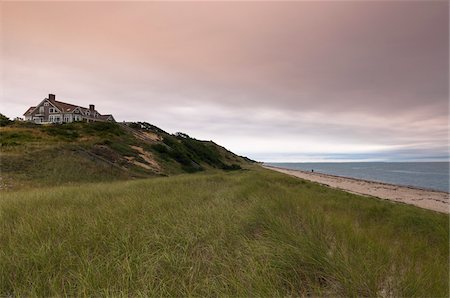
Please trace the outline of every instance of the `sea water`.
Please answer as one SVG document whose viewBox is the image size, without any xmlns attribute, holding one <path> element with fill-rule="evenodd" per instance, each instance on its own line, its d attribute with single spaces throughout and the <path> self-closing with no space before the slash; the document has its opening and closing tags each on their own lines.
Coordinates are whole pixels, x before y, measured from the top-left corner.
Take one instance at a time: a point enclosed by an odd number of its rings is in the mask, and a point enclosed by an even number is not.
<svg viewBox="0 0 450 298">
<path fill-rule="evenodd" d="M 387 183 L 449 192 L 449 162 L 350 162 L 348 163 L 344 162 L 342 163 L 266 163 L 266 164 L 284 168 L 296 170 L 311 171 L 339 176 L 348 177 Z"/>
</svg>

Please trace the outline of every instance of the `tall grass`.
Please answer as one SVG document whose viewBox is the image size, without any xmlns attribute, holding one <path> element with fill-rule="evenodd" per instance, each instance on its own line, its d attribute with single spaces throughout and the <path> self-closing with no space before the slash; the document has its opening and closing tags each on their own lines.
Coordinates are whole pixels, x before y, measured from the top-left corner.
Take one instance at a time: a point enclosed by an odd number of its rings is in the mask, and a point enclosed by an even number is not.
<svg viewBox="0 0 450 298">
<path fill-rule="evenodd" d="M 213 295 L 254 296 L 318 295 L 335 296 L 448 296 L 449 223 L 448 216 L 425 210 L 345 193 L 262 169 L 255 169 L 250 171 L 206 173 L 133 181 L 93 184 L 77 187 L 61 187 L 5 193 L 0 200 L 0 296 L 118 295 L 209 296 Z"/>
</svg>

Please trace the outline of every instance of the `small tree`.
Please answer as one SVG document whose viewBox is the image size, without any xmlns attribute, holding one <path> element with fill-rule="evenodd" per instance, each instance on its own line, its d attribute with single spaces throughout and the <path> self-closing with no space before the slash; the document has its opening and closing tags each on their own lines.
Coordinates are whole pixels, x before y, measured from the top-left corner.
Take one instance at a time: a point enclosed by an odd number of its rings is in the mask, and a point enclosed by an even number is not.
<svg viewBox="0 0 450 298">
<path fill-rule="evenodd" d="M 9 125 L 9 124 L 13 122 L 6 116 L 0 113 L 0 125 L 1 127 Z"/>
</svg>

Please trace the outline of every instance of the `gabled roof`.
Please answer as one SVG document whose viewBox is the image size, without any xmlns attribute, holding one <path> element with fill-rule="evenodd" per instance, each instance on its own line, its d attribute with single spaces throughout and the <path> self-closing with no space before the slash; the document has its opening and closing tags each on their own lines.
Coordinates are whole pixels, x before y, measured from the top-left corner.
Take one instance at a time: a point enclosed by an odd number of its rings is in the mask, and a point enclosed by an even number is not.
<svg viewBox="0 0 450 298">
<path fill-rule="evenodd" d="M 61 112 L 67 112 L 65 113 L 71 112 L 80 106 L 78 106 L 71 104 L 58 101 L 57 101 L 53 99 L 48 99 L 48 101 L 58 108 Z M 87 108 L 79 107 L 82 109 L 86 109 Z"/>
<path fill-rule="evenodd" d="M 22 115 L 26 116 L 30 115 L 36 107 L 32 107 L 28 108 L 28 110 Z"/>
<path fill-rule="evenodd" d="M 110 114 L 106 114 L 108 115 L 99 115 L 99 119 L 103 120 L 107 120 L 110 119 L 114 120 L 114 117 Z"/>
<path fill-rule="evenodd" d="M 87 108 L 71 104 L 59 101 L 57 101 L 53 99 L 48 99 L 49 102 L 55 106 L 62 112 L 67 113 L 71 113 L 77 109 L 78 108 L 84 113 L 85 113 L 91 109 Z M 101 115 L 97 110 L 94 110 L 100 117 Z M 95 119 L 94 117 L 90 117 L 90 118 Z"/>
</svg>

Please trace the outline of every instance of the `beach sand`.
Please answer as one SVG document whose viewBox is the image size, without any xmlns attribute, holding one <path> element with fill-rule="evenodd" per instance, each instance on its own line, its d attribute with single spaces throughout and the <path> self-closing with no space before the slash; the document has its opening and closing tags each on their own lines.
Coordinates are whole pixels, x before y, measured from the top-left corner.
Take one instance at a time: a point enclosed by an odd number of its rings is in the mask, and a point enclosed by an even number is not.
<svg viewBox="0 0 450 298">
<path fill-rule="evenodd" d="M 303 179 L 319 183 L 326 186 L 365 196 L 370 196 L 402 203 L 414 205 L 423 208 L 444 213 L 449 213 L 449 193 L 438 191 L 428 190 L 405 186 L 401 186 L 352 178 L 331 175 L 313 172 L 309 172 L 298 170 L 293 170 L 264 165 L 263 167 L 268 169 L 273 170 Z"/>
</svg>

